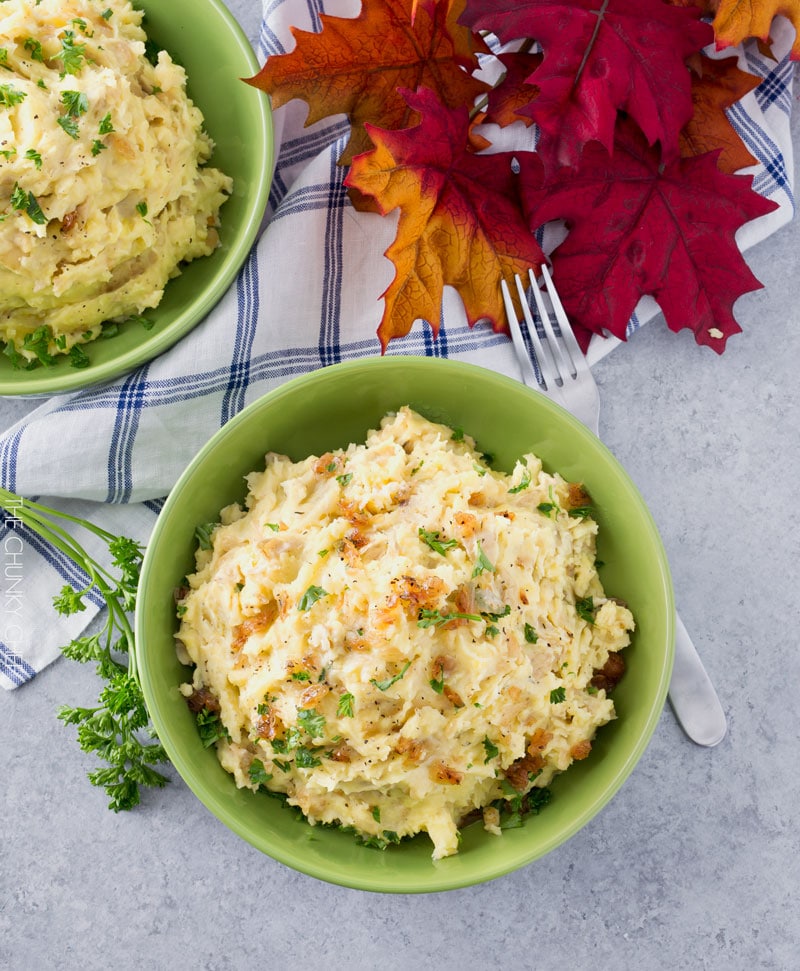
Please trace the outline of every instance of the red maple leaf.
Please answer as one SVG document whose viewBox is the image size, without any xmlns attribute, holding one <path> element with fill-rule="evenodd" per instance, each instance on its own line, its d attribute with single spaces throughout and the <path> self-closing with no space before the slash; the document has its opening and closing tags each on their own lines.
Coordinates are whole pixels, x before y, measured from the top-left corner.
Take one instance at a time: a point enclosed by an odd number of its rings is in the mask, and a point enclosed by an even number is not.
<svg viewBox="0 0 800 971">
<path fill-rule="evenodd" d="M 400 209 L 397 237 L 385 254 L 396 265 L 396 275 L 384 294 L 385 308 L 378 332 L 384 350 L 391 339 L 408 334 L 416 319 L 425 319 L 438 334 L 444 285 L 453 286 L 462 297 L 469 325 L 486 318 L 497 332 L 507 329 L 499 282 L 542 262 L 543 255 L 523 216 L 511 152 L 479 156 L 470 151 L 470 120 L 467 108 L 449 109 L 440 104 L 434 92 L 422 89 L 415 93 L 403 92 L 409 104 L 423 118 L 418 126 L 397 132 L 366 126 L 375 149 L 355 158 L 344 184 L 374 199 L 381 214 Z"/>
<path fill-rule="evenodd" d="M 609 332 L 624 340 L 626 325 L 641 296 L 650 294 L 658 301 L 671 330 L 692 329 L 697 342 L 722 353 L 727 337 L 741 330 L 731 311 L 737 297 L 761 286 L 747 266 L 733 237 L 740 226 L 777 207 L 751 190 L 752 176 L 727 175 L 718 170 L 716 152 L 663 164 L 660 152 L 647 144 L 637 126 L 623 116 L 618 127 L 613 157 L 598 144 L 587 145 L 577 172 L 559 172 L 544 182 L 540 170 L 529 171 L 523 158 L 523 194 L 529 208 L 532 230 L 551 220 L 564 219 L 569 230 L 565 240 L 553 253 L 554 277 L 568 315 L 587 332 L 582 335 L 585 348 L 590 333 Z"/>
<path fill-rule="evenodd" d="M 520 113 L 520 109 L 525 109 L 538 94 L 538 88 L 527 81 L 542 62 L 541 53 L 519 52 L 509 52 L 497 55 L 505 70 L 503 77 L 488 94 L 485 121 L 497 124 L 503 127 L 522 120 L 527 126 L 533 123 L 533 118 Z"/>
<path fill-rule="evenodd" d="M 692 115 L 690 76 L 684 60 L 713 40 L 712 27 L 700 21 L 697 8 L 671 7 L 661 0 L 468 0 L 461 22 L 477 30 L 490 30 L 504 42 L 530 37 L 542 45 L 545 60 L 528 80 L 540 90 L 526 110 L 542 130 L 538 148 L 548 170 L 557 165 L 576 166 L 583 146 L 595 139 L 612 152 L 617 111 L 624 110 L 637 122 L 651 145 L 660 141 L 666 161 L 678 156 L 678 134 Z"/>
</svg>

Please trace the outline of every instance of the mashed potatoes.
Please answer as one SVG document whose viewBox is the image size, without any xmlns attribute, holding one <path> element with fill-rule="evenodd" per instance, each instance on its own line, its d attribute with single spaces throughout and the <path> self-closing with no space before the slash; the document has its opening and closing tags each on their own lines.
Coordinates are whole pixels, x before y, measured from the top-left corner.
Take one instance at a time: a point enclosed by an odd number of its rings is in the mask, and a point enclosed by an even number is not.
<svg viewBox="0 0 800 971">
<path fill-rule="evenodd" d="M 536 456 L 524 455 L 510 475 L 491 470 L 468 438 L 403 408 L 361 445 L 297 462 L 276 454 L 267 455 L 265 471 L 249 475 L 247 509 L 228 507 L 197 556 L 197 569 L 179 599 L 181 654 L 196 665 L 193 683 L 182 688 L 194 709 L 224 725 L 216 750 L 240 787 L 267 787 L 283 794 L 313 822 L 345 824 L 378 844 L 424 831 L 433 839 L 435 859 L 457 852 L 459 825 L 482 809 L 486 828 L 499 833 L 505 801 L 519 807 L 525 794 L 588 755 L 596 729 L 615 716 L 606 688 L 620 673 L 619 650 L 628 644 L 634 621 L 628 608 L 604 595 L 595 567 L 596 524 L 589 515 L 589 498 L 581 487 L 544 472 Z"/>
<path fill-rule="evenodd" d="M 103 321 L 120 320 L 157 306 L 168 278 L 177 275 L 179 263 L 210 254 L 218 244 L 218 210 L 232 187 L 227 175 L 204 165 L 214 147 L 202 128 L 202 114 L 185 95 L 185 73 L 164 51 L 152 52 L 140 23 L 143 15 L 122 0 L 6 0 L 0 4 L 0 345 L 20 367 L 37 357 L 42 360 L 98 336 Z"/>
</svg>

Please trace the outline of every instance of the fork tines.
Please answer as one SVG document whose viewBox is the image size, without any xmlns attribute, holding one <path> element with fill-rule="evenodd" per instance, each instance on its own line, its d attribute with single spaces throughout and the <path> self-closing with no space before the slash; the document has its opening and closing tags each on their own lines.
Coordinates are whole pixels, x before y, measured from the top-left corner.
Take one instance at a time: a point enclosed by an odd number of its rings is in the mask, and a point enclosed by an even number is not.
<svg viewBox="0 0 800 971">
<path fill-rule="evenodd" d="M 535 300 L 539 326 L 533 316 L 522 278 L 517 274 L 514 279 L 527 331 L 528 341 L 522 332 L 506 280 L 501 281 L 501 288 L 514 346 L 522 371 L 525 383 L 539 385 L 546 389 L 563 385 L 566 378 L 574 378 L 583 359 L 547 265 L 543 264 L 540 269 L 547 293 L 547 300 L 540 288 L 532 269 L 528 270 L 529 286 Z M 553 354 L 553 348 L 559 349 L 560 353 Z"/>
</svg>

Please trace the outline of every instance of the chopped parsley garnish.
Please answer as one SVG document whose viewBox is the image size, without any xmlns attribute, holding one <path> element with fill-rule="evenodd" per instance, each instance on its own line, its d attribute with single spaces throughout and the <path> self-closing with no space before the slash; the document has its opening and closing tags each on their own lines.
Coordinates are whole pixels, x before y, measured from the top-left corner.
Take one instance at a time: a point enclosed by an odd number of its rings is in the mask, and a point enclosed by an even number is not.
<svg viewBox="0 0 800 971">
<path fill-rule="evenodd" d="M 551 690 L 549 697 L 551 704 L 558 704 L 565 701 L 565 690 L 564 686 L 559 686 L 558 688 Z"/>
<path fill-rule="evenodd" d="M 310 749 L 301 746 L 296 749 L 295 756 L 295 766 L 302 768 L 313 768 L 321 765 L 321 760 L 313 754 Z"/>
<path fill-rule="evenodd" d="M 64 131 L 68 135 L 73 139 L 77 140 L 79 136 L 79 130 L 77 120 L 69 115 L 62 115 L 57 118 L 57 123 Z"/>
<path fill-rule="evenodd" d="M 113 10 L 110 8 L 108 8 L 102 12 L 101 15 L 102 18 L 108 21 L 113 15 Z"/>
<path fill-rule="evenodd" d="M 320 586 L 315 585 L 311 585 L 303 594 L 298 604 L 299 611 L 307 611 L 319 600 L 324 597 L 329 595 L 327 591 Z"/>
<path fill-rule="evenodd" d="M 346 474 L 336 475 L 336 481 L 342 486 L 346 486 L 351 481 L 353 477 L 353 473 L 344 473 Z"/>
<path fill-rule="evenodd" d="M 518 493 L 528 488 L 531 482 L 531 474 L 524 459 L 522 463 L 525 467 L 521 480 L 517 485 L 509 489 L 509 493 L 514 494 Z"/>
<path fill-rule="evenodd" d="M 311 676 L 309 672 L 305 670 L 299 670 L 291 672 L 291 680 L 299 682 L 310 682 Z"/>
<path fill-rule="evenodd" d="M 147 216 L 148 210 L 148 204 L 144 201 L 140 201 L 142 202 L 137 203 L 136 208 L 137 213 L 144 218 Z"/>
<path fill-rule="evenodd" d="M 593 598 L 591 596 L 584 598 L 579 598 L 575 604 L 577 615 L 590 624 L 594 624 L 595 618 L 595 607 L 593 602 Z"/>
<path fill-rule="evenodd" d="M 210 747 L 219 740 L 230 740 L 230 736 L 227 729 L 221 721 L 220 716 L 218 712 L 212 712 L 207 709 L 203 708 L 196 714 L 196 722 L 199 734 L 204 747 Z"/>
<path fill-rule="evenodd" d="M 215 522 L 208 522 L 197 526 L 194 532 L 194 536 L 198 544 L 200 549 L 206 550 L 211 549 L 212 545 L 211 535 L 218 524 Z"/>
<path fill-rule="evenodd" d="M 323 736 L 326 723 L 325 716 L 314 709 L 303 709 L 298 712 L 297 719 L 298 725 L 304 729 L 311 738 L 318 738 Z"/>
<path fill-rule="evenodd" d="M 91 363 L 89 358 L 83 349 L 77 344 L 75 344 L 69 349 L 68 356 L 70 360 L 70 366 L 77 369 L 82 369 L 88 367 Z"/>
<path fill-rule="evenodd" d="M 592 512 L 592 507 L 588 505 L 572 508 L 568 511 L 570 516 L 574 518 L 580 518 L 584 519 L 590 517 Z"/>
<path fill-rule="evenodd" d="M 498 756 L 499 750 L 497 746 L 486 736 L 485 736 L 482 743 L 487 757 L 483 760 L 485 765 L 492 759 Z"/>
<path fill-rule="evenodd" d="M 427 628 L 433 626 L 440 626 L 454 619 L 463 619 L 481 621 L 484 619 L 481 615 L 455 612 L 443 614 L 438 610 L 423 608 L 419 611 L 417 626 L 421 628 Z"/>
<path fill-rule="evenodd" d="M 387 849 L 389 845 L 401 843 L 401 838 L 397 832 L 388 830 L 384 830 L 382 836 L 362 834 L 358 832 L 354 833 L 354 838 L 357 844 L 370 848 L 379 850 L 383 850 Z"/>
<path fill-rule="evenodd" d="M 538 634 L 533 626 L 526 622 L 524 626 L 524 638 L 527 643 L 534 644 L 538 642 Z"/>
<path fill-rule="evenodd" d="M 15 156 L 16 156 L 17 152 L 15 147 L 8 149 L 0 150 L 0 156 L 4 157 L 7 160 L 9 160 Z"/>
<path fill-rule="evenodd" d="M 115 131 L 111 119 L 111 114 L 109 111 L 101 120 L 99 124 L 98 131 L 99 134 L 103 135 L 111 133 Z"/>
<path fill-rule="evenodd" d="M 44 61 L 44 57 L 41 43 L 33 37 L 28 37 L 24 42 L 24 49 L 30 52 L 31 60 L 43 63 Z"/>
<path fill-rule="evenodd" d="M 0 107 L 11 107 L 20 103 L 27 97 L 27 93 L 19 90 L 10 84 L 0 84 Z"/>
<path fill-rule="evenodd" d="M 66 75 L 76 75 L 80 70 L 85 59 L 86 44 L 75 44 L 75 33 L 70 30 L 65 30 L 61 36 L 61 48 L 51 59 L 62 61 L 62 70 L 60 74 L 62 78 Z"/>
<path fill-rule="evenodd" d="M 271 530 L 277 533 L 280 529 L 280 525 L 276 523 L 266 523 L 265 526 Z"/>
<path fill-rule="evenodd" d="M 32 332 L 24 336 L 22 345 L 23 349 L 34 353 L 42 364 L 50 367 L 54 362 L 54 358 L 49 352 L 49 347 L 53 337 L 52 329 L 47 325 L 41 325 Z"/>
<path fill-rule="evenodd" d="M 88 112 L 88 97 L 82 92 L 71 90 L 66 90 L 62 92 L 61 101 L 70 116 L 77 118 Z"/>
<path fill-rule="evenodd" d="M 500 630 L 496 625 L 492 624 L 487 626 L 485 632 L 487 636 L 492 637 L 496 636 L 500 631 Z"/>
<path fill-rule="evenodd" d="M 443 668 L 440 668 L 440 679 L 432 678 L 429 681 L 430 687 L 438 694 L 442 694 L 444 690 L 445 681 Z"/>
<path fill-rule="evenodd" d="M 464 432 L 462 428 L 454 428 L 452 431 L 451 440 L 455 442 L 459 442 L 464 440 Z"/>
<path fill-rule="evenodd" d="M 263 763 L 260 759 L 254 758 L 251 763 L 248 770 L 248 775 L 251 782 L 256 785 L 264 785 L 272 779 L 272 774 L 267 772 Z"/>
<path fill-rule="evenodd" d="M 471 575 L 473 579 L 484 572 L 495 572 L 495 567 L 487 558 L 482 548 L 480 541 L 478 541 L 478 559 Z"/>
<path fill-rule="evenodd" d="M 408 661 L 398 673 L 392 677 L 384 680 L 370 679 L 370 683 L 372 684 L 381 691 L 385 691 L 399 680 L 402 679 L 410 666 L 411 661 Z"/>
<path fill-rule="evenodd" d="M 337 717 L 353 717 L 354 713 L 354 698 L 353 694 L 349 692 L 345 692 L 339 699 L 337 707 Z"/>
<path fill-rule="evenodd" d="M 35 166 L 37 170 L 41 170 L 42 166 L 42 158 L 39 152 L 33 149 L 28 149 L 25 154 L 25 158 L 28 160 L 33 161 Z"/>
<path fill-rule="evenodd" d="M 96 157 L 101 152 L 107 148 L 107 147 L 104 143 L 97 139 L 92 141 L 91 151 L 92 157 Z"/>
<path fill-rule="evenodd" d="M 372 807 L 371 813 L 376 822 L 380 822 L 381 814 L 380 807 L 376 805 Z"/>
<path fill-rule="evenodd" d="M 435 552 L 439 553 L 440 555 L 445 556 L 448 550 L 458 546 L 458 541 L 454 539 L 443 539 L 439 531 L 428 531 L 421 527 L 418 530 L 418 534 L 421 540 Z"/>
<path fill-rule="evenodd" d="M 549 519 L 551 513 L 558 508 L 557 505 L 551 502 L 543 502 L 537 505 L 537 510 L 546 515 Z"/>
<path fill-rule="evenodd" d="M 26 194 L 16 183 L 11 198 L 12 207 L 17 210 L 25 211 L 31 220 L 35 223 L 41 225 L 45 225 L 48 221 L 33 193 L 29 191 Z"/>
</svg>

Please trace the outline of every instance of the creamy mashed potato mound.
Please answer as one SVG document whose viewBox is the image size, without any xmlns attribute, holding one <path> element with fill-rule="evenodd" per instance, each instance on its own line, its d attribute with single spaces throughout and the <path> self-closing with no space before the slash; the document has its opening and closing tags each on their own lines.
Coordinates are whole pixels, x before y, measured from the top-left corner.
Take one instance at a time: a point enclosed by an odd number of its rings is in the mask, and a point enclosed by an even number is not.
<svg viewBox="0 0 800 971">
<path fill-rule="evenodd" d="M 118 321 L 158 306 L 167 281 L 179 272 L 179 263 L 210 254 L 218 244 L 218 211 L 231 189 L 231 180 L 219 170 L 204 165 L 214 150 L 200 111 L 187 97 L 185 71 L 164 51 L 152 52 L 141 24 L 142 13 L 121 0 L 6 0 L 0 4 L 0 343 L 17 364 L 59 353 L 99 335 L 103 321 Z"/>
<path fill-rule="evenodd" d="M 522 795 L 588 755 L 596 729 L 615 716 L 606 678 L 635 623 L 627 606 L 605 596 L 595 565 L 596 528 L 583 487 L 546 472 L 534 454 L 521 457 L 510 475 L 492 470 L 468 437 L 402 408 L 361 444 L 299 462 L 268 453 L 265 470 L 249 474 L 246 507 L 228 506 L 197 556 L 197 569 L 179 595 L 179 654 L 196 666 L 192 683 L 181 687 L 194 710 L 217 713 L 229 736 L 216 742 L 219 759 L 241 787 L 279 791 L 313 823 L 343 823 L 378 844 L 427 831 L 437 859 L 457 852 L 460 825 L 482 811 L 486 829 L 500 833 L 501 801 Z"/>
</svg>

